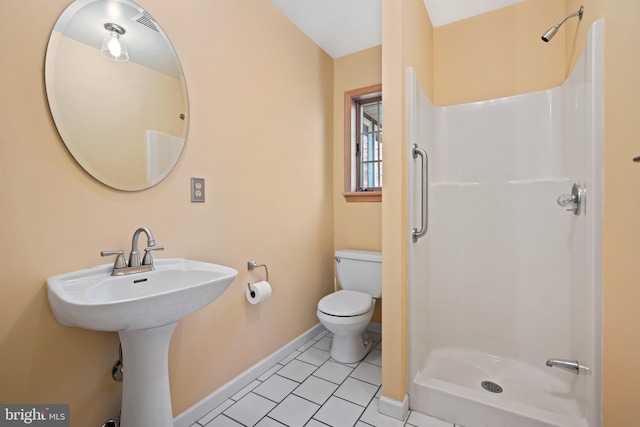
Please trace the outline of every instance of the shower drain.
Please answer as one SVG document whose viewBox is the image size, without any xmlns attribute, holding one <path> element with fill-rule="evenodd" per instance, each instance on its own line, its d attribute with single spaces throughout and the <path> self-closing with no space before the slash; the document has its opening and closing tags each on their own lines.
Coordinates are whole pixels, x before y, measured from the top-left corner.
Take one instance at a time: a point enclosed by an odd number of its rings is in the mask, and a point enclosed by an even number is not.
<svg viewBox="0 0 640 427">
<path fill-rule="evenodd" d="M 491 381 L 483 381 L 480 385 L 486 390 L 493 393 L 501 393 L 504 389 L 499 385 Z"/>
</svg>

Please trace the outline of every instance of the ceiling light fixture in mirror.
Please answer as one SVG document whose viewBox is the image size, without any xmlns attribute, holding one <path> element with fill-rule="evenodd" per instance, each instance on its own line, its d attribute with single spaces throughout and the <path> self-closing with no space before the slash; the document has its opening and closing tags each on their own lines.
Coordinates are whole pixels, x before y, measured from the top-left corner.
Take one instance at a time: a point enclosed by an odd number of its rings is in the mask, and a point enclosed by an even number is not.
<svg viewBox="0 0 640 427">
<path fill-rule="evenodd" d="M 125 42 L 120 37 L 126 33 L 125 28 L 113 23 L 106 23 L 104 26 L 106 33 L 103 40 L 101 51 L 102 55 L 115 61 L 129 61 L 128 51 Z"/>
</svg>

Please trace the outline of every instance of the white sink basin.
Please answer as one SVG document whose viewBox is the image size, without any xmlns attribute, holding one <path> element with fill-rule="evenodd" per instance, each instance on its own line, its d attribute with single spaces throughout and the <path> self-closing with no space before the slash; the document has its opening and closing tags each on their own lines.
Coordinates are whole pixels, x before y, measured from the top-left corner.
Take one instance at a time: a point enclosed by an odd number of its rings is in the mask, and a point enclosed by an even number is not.
<svg viewBox="0 0 640 427">
<path fill-rule="evenodd" d="M 122 276 L 110 276 L 114 265 L 110 264 L 48 278 L 47 283 L 49 303 L 57 320 L 64 325 L 94 330 L 118 332 L 122 348 L 124 378 L 120 427 L 173 427 L 173 422 L 168 367 L 168 353 L 171 336 L 178 322 L 185 316 L 211 303 L 225 291 L 237 276 L 237 271 L 225 266 L 183 259 L 156 259 L 155 270 Z"/>
<path fill-rule="evenodd" d="M 124 276 L 110 276 L 114 264 L 108 264 L 88 269 L 52 277 L 47 280 L 48 298 L 55 317 L 63 325 L 102 331 L 122 331 L 147 329 L 165 325 L 178 321 L 187 315 L 211 303 L 225 291 L 237 276 L 237 271 L 229 267 L 203 262 L 181 259 L 155 259 L 155 271 L 131 274 Z"/>
</svg>

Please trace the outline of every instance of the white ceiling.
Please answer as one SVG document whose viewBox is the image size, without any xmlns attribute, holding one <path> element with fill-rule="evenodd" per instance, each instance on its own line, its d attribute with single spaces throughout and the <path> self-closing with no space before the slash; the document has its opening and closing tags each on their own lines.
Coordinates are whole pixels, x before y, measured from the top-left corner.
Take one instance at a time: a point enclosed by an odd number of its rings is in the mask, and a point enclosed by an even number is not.
<svg viewBox="0 0 640 427">
<path fill-rule="evenodd" d="M 431 20 L 433 26 L 436 27 L 444 25 L 497 9 L 521 2 L 522 0 L 423 0 Z"/>
<path fill-rule="evenodd" d="M 371 47 L 381 45 L 381 0 L 270 0 L 276 7 L 329 55 L 336 58 Z M 434 28 L 443 25 L 517 3 L 524 0 L 423 0 Z"/>
<path fill-rule="evenodd" d="M 342 56 L 381 44 L 381 0 L 270 0 L 277 8 L 328 54 L 334 58 Z"/>
</svg>

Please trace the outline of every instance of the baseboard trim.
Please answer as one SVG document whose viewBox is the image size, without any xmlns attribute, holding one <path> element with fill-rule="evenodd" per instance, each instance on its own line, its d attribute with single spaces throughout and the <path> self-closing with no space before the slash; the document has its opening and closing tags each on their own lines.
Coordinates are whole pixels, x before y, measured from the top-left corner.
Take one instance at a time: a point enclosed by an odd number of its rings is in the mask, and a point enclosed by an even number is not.
<svg viewBox="0 0 640 427">
<path fill-rule="evenodd" d="M 406 393 L 402 401 L 395 400 L 385 396 L 381 396 L 379 400 L 379 413 L 399 420 L 405 420 L 408 414 L 409 410 L 409 399 Z"/>
<path fill-rule="evenodd" d="M 259 377 L 269 369 L 301 346 L 324 330 L 324 327 L 319 323 L 308 330 L 288 343 L 284 346 L 240 374 L 191 407 L 174 418 L 174 427 L 189 427 L 204 416 Z"/>
</svg>

